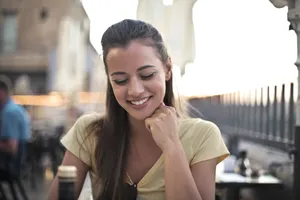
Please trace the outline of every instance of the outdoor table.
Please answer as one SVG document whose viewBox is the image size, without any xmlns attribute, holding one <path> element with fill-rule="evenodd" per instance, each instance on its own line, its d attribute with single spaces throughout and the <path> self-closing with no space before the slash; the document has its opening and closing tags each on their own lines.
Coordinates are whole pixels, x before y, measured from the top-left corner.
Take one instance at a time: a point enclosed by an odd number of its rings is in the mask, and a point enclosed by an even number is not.
<svg viewBox="0 0 300 200">
<path fill-rule="evenodd" d="M 226 200 L 239 200 L 240 190 L 246 188 L 268 189 L 274 189 L 283 188 L 283 184 L 282 181 L 273 176 L 269 175 L 262 175 L 257 178 L 245 177 L 236 173 L 219 173 L 216 177 L 216 188 L 221 189 L 227 189 L 227 191 Z"/>
</svg>

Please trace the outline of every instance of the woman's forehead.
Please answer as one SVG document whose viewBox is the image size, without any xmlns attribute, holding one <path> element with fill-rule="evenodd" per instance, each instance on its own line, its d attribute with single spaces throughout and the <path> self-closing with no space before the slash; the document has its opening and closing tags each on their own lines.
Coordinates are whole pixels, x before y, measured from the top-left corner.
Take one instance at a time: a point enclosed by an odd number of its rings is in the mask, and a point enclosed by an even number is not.
<svg viewBox="0 0 300 200">
<path fill-rule="evenodd" d="M 154 66 L 161 65 L 161 61 L 157 55 L 156 49 L 151 46 L 143 44 L 143 43 L 137 41 L 133 41 L 126 47 L 120 47 L 112 48 L 109 52 L 106 60 L 109 70 L 118 70 L 130 67 L 131 68 L 136 68 L 147 65 L 152 65 Z"/>
</svg>

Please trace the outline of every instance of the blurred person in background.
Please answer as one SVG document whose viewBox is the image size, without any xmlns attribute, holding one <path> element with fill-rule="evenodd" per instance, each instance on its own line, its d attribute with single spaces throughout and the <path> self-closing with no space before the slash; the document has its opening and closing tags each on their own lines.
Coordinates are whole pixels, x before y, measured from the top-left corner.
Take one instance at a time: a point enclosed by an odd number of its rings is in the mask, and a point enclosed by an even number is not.
<svg viewBox="0 0 300 200">
<path fill-rule="evenodd" d="M 109 27 L 103 35 L 101 42 L 103 50 L 103 59 L 108 82 L 106 94 L 106 104 L 104 116 L 96 113 L 85 115 L 79 118 L 74 125 L 64 137 L 61 142 L 67 148 L 61 165 L 72 165 L 77 167 L 77 181 L 76 198 L 80 193 L 88 171 L 90 175 L 94 200 L 134 200 L 138 199 L 149 200 L 155 199 L 160 200 L 215 200 L 215 177 L 216 165 L 229 155 L 228 151 L 221 136 L 220 131 L 214 123 L 197 118 L 191 118 L 182 114 L 180 108 L 176 107 L 172 81 L 172 62 L 164 43 L 161 35 L 156 28 L 149 24 L 138 20 L 124 20 Z M 49 200 L 57 200 L 58 188 L 58 177 L 54 178 L 50 191 Z"/>
<path fill-rule="evenodd" d="M 29 139 L 30 131 L 30 123 L 29 119 L 28 114 L 24 108 L 13 101 L 10 95 L 10 85 L 8 81 L 3 78 L 0 78 L 0 163 L 7 164 L 5 160 L 9 154 L 12 169 L 17 169 L 13 167 L 17 167 L 20 168 L 21 163 L 25 153 L 26 144 Z"/>
</svg>

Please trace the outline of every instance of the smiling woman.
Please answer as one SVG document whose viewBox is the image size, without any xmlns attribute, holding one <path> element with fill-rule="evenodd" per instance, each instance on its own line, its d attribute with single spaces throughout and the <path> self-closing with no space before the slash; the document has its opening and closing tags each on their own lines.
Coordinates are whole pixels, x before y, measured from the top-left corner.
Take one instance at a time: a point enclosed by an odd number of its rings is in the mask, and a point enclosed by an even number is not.
<svg viewBox="0 0 300 200">
<path fill-rule="evenodd" d="M 146 200 L 180 200 L 184 199 L 199 200 L 213 200 L 215 193 L 215 170 L 218 163 L 227 157 L 229 153 L 224 143 L 219 130 L 217 126 L 211 122 L 200 119 L 183 116 L 180 109 L 176 107 L 173 86 L 172 62 L 160 33 L 150 24 L 137 20 L 124 20 L 109 27 L 103 35 L 101 42 L 103 50 L 103 58 L 107 78 L 106 103 L 106 111 L 104 115 L 94 113 L 81 117 L 63 138 L 62 143 L 67 149 L 62 165 L 75 165 L 78 169 L 77 192 L 79 194 L 87 172 L 90 171 L 94 199 L 101 200 L 131 200 L 140 198 Z M 50 199 L 56 199 L 57 192 L 56 187 L 58 178 L 55 178 L 51 188 Z"/>
<path fill-rule="evenodd" d="M 156 50 L 151 46 L 155 45 L 149 40 L 137 40 L 130 43 L 124 48 L 111 48 L 107 56 L 106 63 L 108 67 L 107 72 L 111 81 L 114 94 L 119 104 L 134 118 L 141 120 L 143 120 L 151 115 L 163 100 L 166 88 L 165 80 L 166 81 L 170 80 L 171 76 L 171 64 L 166 57 L 166 67 L 157 55 Z M 143 108 L 143 112 L 139 111 Z"/>
</svg>

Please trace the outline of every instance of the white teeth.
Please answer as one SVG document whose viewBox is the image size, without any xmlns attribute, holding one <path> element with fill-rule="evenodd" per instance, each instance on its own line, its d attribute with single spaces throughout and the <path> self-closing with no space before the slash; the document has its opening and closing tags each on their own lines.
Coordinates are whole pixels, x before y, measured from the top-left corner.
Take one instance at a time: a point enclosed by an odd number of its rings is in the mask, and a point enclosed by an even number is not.
<svg viewBox="0 0 300 200">
<path fill-rule="evenodd" d="M 146 102 L 149 98 L 144 98 L 144 99 L 137 101 L 131 101 L 132 104 L 136 105 L 140 105 Z"/>
</svg>

